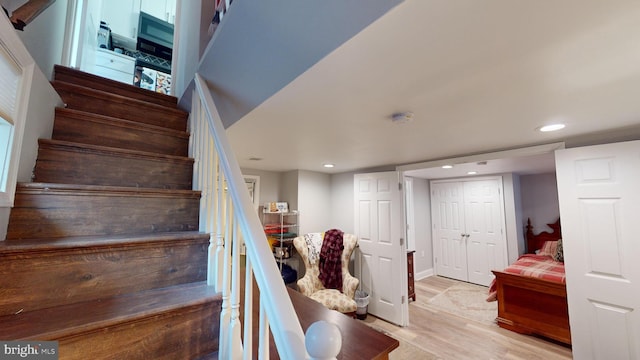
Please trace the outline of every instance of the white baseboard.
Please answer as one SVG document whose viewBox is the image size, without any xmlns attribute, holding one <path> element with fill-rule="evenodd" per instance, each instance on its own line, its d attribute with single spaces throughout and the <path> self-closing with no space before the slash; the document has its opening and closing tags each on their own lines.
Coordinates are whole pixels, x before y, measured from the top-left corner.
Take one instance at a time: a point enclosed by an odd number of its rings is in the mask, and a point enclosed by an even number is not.
<svg viewBox="0 0 640 360">
<path fill-rule="evenodd" d="M 434 272 L 433 267 L 432 269 L 428 269 L 417 273 L 415 275 L 415 280 L 418 281 L 420 280 L 434 275 Z"/>
</svg>

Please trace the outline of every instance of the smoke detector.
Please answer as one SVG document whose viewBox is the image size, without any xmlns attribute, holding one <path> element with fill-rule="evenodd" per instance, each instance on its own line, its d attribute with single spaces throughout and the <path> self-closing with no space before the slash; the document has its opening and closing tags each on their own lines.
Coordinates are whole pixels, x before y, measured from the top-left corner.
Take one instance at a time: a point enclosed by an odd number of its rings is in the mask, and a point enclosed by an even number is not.
<svg viewBox="0 0 640 360">
<path fill-rule="evenodd" d="M 397 124 L 404 124 L 413 121 L 414 115 L 412 112 L 401 112 L 399 113 L 394 113 L 391 117 L 392 123 Z"/>
</svg>

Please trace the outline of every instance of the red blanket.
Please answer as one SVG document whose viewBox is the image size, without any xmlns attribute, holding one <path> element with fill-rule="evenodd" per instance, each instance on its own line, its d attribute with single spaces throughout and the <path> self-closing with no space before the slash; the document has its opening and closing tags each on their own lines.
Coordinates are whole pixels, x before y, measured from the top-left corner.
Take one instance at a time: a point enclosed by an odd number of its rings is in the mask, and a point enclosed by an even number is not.
<svg viewBox="0 0 640 360">
<path fill-rule="evenodd" d="M 551 256 L 530 254 L 524 254 L 518 258 L 518 260 L 502 271 L 504 272 L 519 275 L 543 279 L 560 283 L 566 283 L 566 278 L 564 266 L 564 263 L 555 261 Z M 496 289 L 495 278 L 490 286 L 488 301 L 496 301 Z"/>
<path fill-rule="evenodd" d="M 342 278 L 342 267 L 341 260 L 342 252 L 344 248 L 343 243 L 343 231 L 336 229 L 326 230 L 319 257 L 319 278 L 326 289 L 337 289 L 342 292 L 343 279 Z"/>
</svg>

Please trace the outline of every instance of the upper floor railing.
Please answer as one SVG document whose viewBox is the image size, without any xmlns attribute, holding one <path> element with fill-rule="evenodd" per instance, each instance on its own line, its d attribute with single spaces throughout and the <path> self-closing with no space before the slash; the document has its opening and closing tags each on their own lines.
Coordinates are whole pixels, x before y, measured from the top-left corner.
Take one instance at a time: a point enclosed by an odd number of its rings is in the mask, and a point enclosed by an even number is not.
<svg viewBox="0 0 640 360">
<path fill-rule="evenodd" d="M 209 27 L 208 32 L 211 37 L 219 24 L 228 10 L 233 0 L 215 0 L 215 12 L 212 20 Z"/>
<path fill-rule="evenodd" d="M 26 25 L 33 21 L 36 17 L 50 6 L 56 1 L 54 0 L 30 0 L 27 1 L 16 9 L 6 9 L 7 11 L 11 11 L 10 19 L 15 29 L 19 30 L 23 30 Z"/>
</svg>

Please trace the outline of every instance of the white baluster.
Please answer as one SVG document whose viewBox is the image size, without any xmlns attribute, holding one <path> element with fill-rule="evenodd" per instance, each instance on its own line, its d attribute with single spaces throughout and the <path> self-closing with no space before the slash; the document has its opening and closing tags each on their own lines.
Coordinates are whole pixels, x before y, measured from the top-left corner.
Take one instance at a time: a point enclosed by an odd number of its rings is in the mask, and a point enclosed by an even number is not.
<svg viewBox="0 0 640 360">
<path fill-rule="evenodd" d="M 305 345 L 308 353 L 311 357 L 312 360 L 335 360 L 341 349 L 342 339 L 339 328 L 335 325 L 326 321 L 317 321 L 310 325 L 305 336 Z"/>
<path fill-rule="evenodd" d="M 218 156 L 216 156 L 217 161 L 216 194 L 217 194 L 216 209 L 217 216 L 216 223 L 216 232 L 218 235 L 218 241 L 219 245 L 217 249 L 217 256 L 216 258 L 219 262 L 217 266 L 218 270 L 217 283 L 216 291 L 220 292 L 222 291 L 223 275 L 222 269 L 224 265 L 224 240 L 223 238 L 225 213 L 224 198 L 225 200 L 224 181 L 224 176 L 221 168 L 220 167 L 220 160 Z"/>
<path fill-rule="evenodd" d="M 253 269 L 251 261 L 248 255 L 245 258 L 245 286 L 244 309 L 244 350 L 244 360 L 248 360 L 253 359 L 253 307 Z"/>
<path fill-rule="evenodd" d="M 207 285 L 216 288 L 215 280 L 217 276 L 217 270 L 216 272 L 217 265 L 216 256 L 217 240 L 215 234 L 210 233 L 209 243 L 207 257 Z"/>
<path fill-rule="evenodd" d="M 212 242 L 215 241 L 210 257 L 210 263 L 208 271 L 208 285 L 215 287 L 216 291 L 222 292 L 222 270 L 224 262 L 224 251 L 223 246 L 224 244 L 222 232 L 222 199 L 221 188 L 218 180 L 221 176 L 220 171 L 218 154 L 214 151 L 216 147 L 212 146 L 213 150 L 212 161 L 212 170 L 210 182 L 212 189 L 212 196 L 210 204 L 212 209 L 211 216 L 207 220 L 209 224 L 208 228 L 212 233 Z"/>
<path fill-rule="evenodd" d="M 268 360 L 270 355 L 269 350 L 269 321 L 264 307 L 265 301 L 269 301 L 261 292 L 260 299 L 259 324 L 259 339 L 258 358 L 261 359 Z"/>
<path fill-rule="evenodd" d="M 230 340 L 230 321 L 231 317 L 230 300 L 230 277 L 231 245 L 229 241 L 231 238 L 231 221 L 232 205 L 230 197 L 227 196 L 223 187 L 220 191 L 224 197 L 224 206 L 225 215 L 224 220 L 225 236 L 223 269 L 222 290 L 222 307 L 220 317 L 220 329 L 221 333 L 219 338 L 220 350 L 219 357 L 223 359 L 229 359 L 231 355 L 231 349 L 229 348 Z"/>
<path fill-rule="evenodd" d="M 243 351 L 241 333 L 241 327 L 239 319 L 240 312 L 239 311 L 240 303 L 239 295 L 240 265 L 240 255 L 239 251 L 240 247 L 240 242 L 238 234 L 238 225 L 236 217 L 234 212 L 233 217 L 232 249 L 231 288 L 231 311 L 229 348 L 232 354 L 231 359 L 242 359 L 242 355 Z"/>
</svg>

